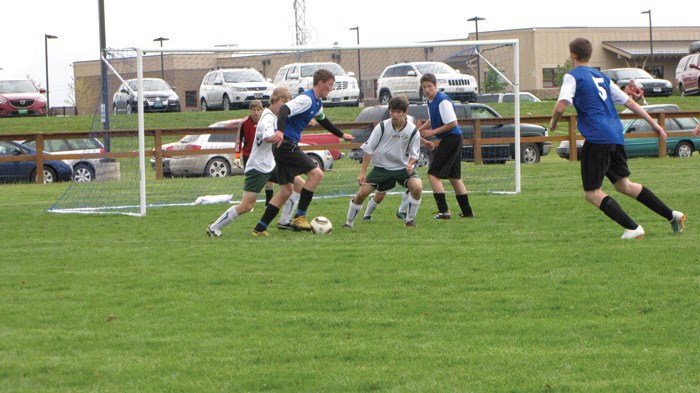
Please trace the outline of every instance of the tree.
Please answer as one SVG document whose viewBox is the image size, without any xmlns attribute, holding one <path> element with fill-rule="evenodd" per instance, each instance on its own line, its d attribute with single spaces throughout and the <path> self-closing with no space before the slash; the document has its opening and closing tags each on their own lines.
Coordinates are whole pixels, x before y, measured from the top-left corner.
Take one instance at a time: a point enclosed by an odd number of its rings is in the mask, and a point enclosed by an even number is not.
<svg viewBox="0 0 700 393">
<path fill-rule="evenodd" d="M 501 92 L 507 84 L 502 81 L 501 77 L 493 68 L 489 68 L 489 70 L 486 74 L 484 84 L 484 91 L 487 93 Z M 498 67 L 495 64 L 494 67 Z"/>
<path fill-rule="evenodd" d="M 567 59 L 562 67 L 562 65 L 557 65 L 556 72 L 556 86 L 562 86 L 563 80 L 564 75 L 568 72 L 573 69 L 573 64 L 571 60 L 572 59 Z"/>
</svg>

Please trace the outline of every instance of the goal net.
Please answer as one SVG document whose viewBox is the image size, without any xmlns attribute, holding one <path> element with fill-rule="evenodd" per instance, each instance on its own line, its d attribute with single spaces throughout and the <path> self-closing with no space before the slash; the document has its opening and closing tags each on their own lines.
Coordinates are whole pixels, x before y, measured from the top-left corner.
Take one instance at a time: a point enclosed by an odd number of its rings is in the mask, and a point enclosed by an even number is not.
<svg viewBox="0 0 700 393">
<path fill-rule="evenodd" d="M 94 122 L 87 138 L 103 145 L 102 155 L 89 154 L 95 172 L 90 181 L 74 182 L 48 211 L 57 212 L 114 213 L 144 215 L 148 207 L 186 205 L 240 200 L 243 192 L 243 169 L 233 150 L 242 120 L 248 117 L 250 101 L 259 100 L 267 107 L 272 88 L 285 85 L 294 96 L 312 87 L 313 70 L 326 67 L 336 74 L 334 89 L 324 100 L 324 113 L 341 129 L 356 136 L 358 143 L 343 143 L 315 125 L 304 132 L 302 142 L 308 155 L 317 160 L 326 173 L 315 197 L 354 196 L 359 163 L 357 149 L 376 123 L 388 117 L 385 105 L 391 97 L 406 96 L 411 103 L 409 113 L 419 121 L 427 121 L 426 98 L 420 88 L 420 77 L 427 72 L 436 74 L 438 89 L 452 98 L 465 141 L 462 153 L 462 177 L 470 192 L 520 193 L 520 108 L 518 99 L 506 104 L 474 104 L 486 91 L 519 93 L 518 40 L 494 40 L 490 41 L 456 41 L 406 45 L 262 48 L 173 49 L 110 49 L 102 60 L 107 68 L 106 84 L 101 82 L 98 61 L 85 68 L 75 82 L 77 101 L 82 108 L 93 108 Z M 419 168 L 426 192 L 431 192 L 426 168 Z M 422 161 L 427 166 L 433 154 L 425 149 Z"/>
</svg>

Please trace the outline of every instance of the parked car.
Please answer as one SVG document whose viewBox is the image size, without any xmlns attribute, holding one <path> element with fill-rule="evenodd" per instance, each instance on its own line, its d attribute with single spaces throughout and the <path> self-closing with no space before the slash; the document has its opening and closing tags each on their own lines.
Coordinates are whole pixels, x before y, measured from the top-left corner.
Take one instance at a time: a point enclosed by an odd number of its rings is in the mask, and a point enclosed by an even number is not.
<svg viewBox="0 0 700 393">
<path fill-rule="evenodd" d="M 48 139 L 44 141 L 44 151 L 61 157 L 55 153 L 66 154 L 83 154 L 104 153 L 104 146 L 97 138 L 78 138 L 76 139 Z M 78 182 L 89 182 L 95 179 L 96 175 L 96 169 L 100 164 L 100 159 L 96 158 L 82 158 L 78 159 L 68 159 L 62 160 L 73 168 L 73 181 Z M 36 140 L 20 141 L 20 143 L 33 149 L 36 149 Z"/>
<path fill-rule="evenodd" d="M 630 79 L 634 79 L 636 86 L 643 90 L 645 97 L 656 96 L 670 96 L 673 92 L 673 85 L 670 81 L 663 79 L 658 79 L 653 76 L 644 70 L 639 68 L 620 68 L 600 71 L 620 87 L 623 91 L 629 83 Z"/>
<path fill-rule="evenodd" d="M 485 94 L 481 94 L 477 96 L 477 103 L 501 103 L 514 102 L 515 93 L 487 93 Z M 520 102 L 541 102 L 541 100 L 537 97 L 531 93 L 527 92 L 519 92 Z"/>
<path fill-rule="evenodd" d="M 186 135 L 177 142 L 162 145 L 163 150 L 170 151 L 216 149 L 230 149 L 230 154 L 220 153 L 205 155 L 178 155 L 171 157 L 163 157 L 163 176 L 196 176 L 223 177 L 243 174 L 244 167 L 235 165 L 235 158 L 234 149 L 236 144 L 237 134 L 236 132 L 221 134 L 200 134 Z M 306 154 L 317 162 L 320 168 L 325 171 L 332 169 L 334 161 L 331 153 L 327 150 L 307 150 Z M 234 127 L 244 119 L 225 120 L 211 125 L 209 127 Z M 155 170 L 155 159 L 151 158 L 151 167 Z M 303 142 L 299 146 L 307 146 Z"/>
<path fill-rule="evenodd" d="M 35 85 L 29 80 L 2 80 L 0 83 L 0 117 L 27 116 L 45 116 L 47 110 L 46 105 L 45 88 L 37 89 Z"/>
<path fill-rule="evenodd" d="M 167 82 L 162 79 L 156 78 L 143 78 L 144 96 L 144 103 L 143 107 L 145 112 L 181 112 L 180 99 L 173 89 Z M 137 94 L 138 92 L 137 79 L 131 79 L 123 83 L 113 95 L 113 114 L 129 114 L 138 112 L 138 105 Z"/>
<path fill-rule="evenodd" d="M 412 102 L 424 102 L 425 98 L 420 85 L 420 78 L 427 73 L 432 73 L 436 76 L 438 90 L 448 95 L 453 101 L 476 102 L 477 98 L 477 83 L 475 78 L 469 75 L 463 74 L 442 62 L 413 62 L 390 65 L 386 67 L 377 81 L 377 96 L 381 104 L 386 105 L 393 96 L 404 95 Z"/>
<path fill-rule="evenodd" d="M 321 69 L 326 69 L 332 72 L 335 76 L 335 81 L 333 89 L 329 95 L 323 100 L 324 106 L 359 106 L 359 86 L 356 78 L 354 72 L 347 72 L 338 64 L 330 62 L 320 62 L 318 63 L 298 63 L 288 64 L 280 68 L 277 73 L 274 80 L 275 86 L 282 87 L 286 87 L 294 97 L 313 87 L 313 75 L 316 70 Z"/>
<path fill-rule="evenodd" d="M 697 119 L 693 117 L 685 118 L 666 118 L 664 128 L 667 132 L 666 151 L 668 155 L 684 158 L 690 158 L 694 151 L 700 150 L 700 137 L 686 136 L 678 136 L 674 134 L 681 132 L 692 132 L 698 123 Z M 647 156 L 659 156 L 658 138 L 654 137 L 647 138 L 625 138 L 624 144 L 625 152 L 628 158 Z M 624 134 L 644 133 L 653 131 L 650 125 L 642 119 L 627 119 L 622 121 Z M 642 106 L 648 113 L 671 112 L 680 112 L 679 106 L 673 104 L 666 104 L 662 105 L 650 105 Z M 566 159 L 570 157 L 569 141 L 562 141 L 556 151 L 559 156 Z M 577 148 L 579 160 L 584 140 L 578 140 Z M 633 113 L 628 108 L 621 113 Z"/>
<path fill-rule="evenodd" d="M 501 145 L 482 145 L 482 161 L 489 163 L 502 163 L 515 158 L 515 144 L 503 144 Z M 454 104 L 456 114 L 458 119 L 473 118 L 497 118 L 502 117 L 495 110 L 483 104 Z M 549 154 L 551 147 L 551 142 L 529 142 L 521 141 L 521 162 L 534 164 L 540 161 L 541 156 Z M 380 105 L 366 108 L 356 117 L 355 123 L 377 123 L 390 117 L 387 105 Z M 514 137 L 514 124 L 504 124 L 502 125 L 481 125 L 482 139 Z M 548 136 L 547 129 L 541 126 L 523 123 L 521 127 L 521 137 L 536 136 Z M 408 113 L 419 121 L 426 121 L 429 119 L 427 105 L 410 105 Z M 351 131 L 356 143 L 364 143 L 369 137 L 374 126 L 367 126 Z M 461 157 L 463 161 L 474 161 L 473 145 L 463 145 Z M 419 162 L 420 167 L 429 165 L 432 155 L 428 149 L 422 147 Z M 348 153 L 348 157 L 361 162 L 364 152 L 360 149 L 353 149 Z M 463 137 L 471 139 L 473 136 L 473 126 L 461 126 Z"/>
<path fill-rule="evenodd" d="M 0 161 L 0 183 L 21 182 L 33 182 L 36 178 L 36 161 Z M 45 160 L 43 166 L 43 171 L 44 183 L 52 183 L 58 181 L 67 181 L 71 180 L 73 173 L 72 168 L 64 162 L 59 160 Z M 36 155 L 36 151 L 29 147 L 16 142 L 0 141 L 0 156 L 6 157 L 11 156 Z"/>
<path fill-rule="evenodd" d="M 683 57 L 678 63 L 675 74 L 675 82 L 681 96 L 684 96 L 690 94 L 700 94 L 700 41 L 697 41 L 690 44 L 689 51 L 691 53 Z"/>
<path fill-rule="evenodd" d="M 270 98 L 275 86 L 258 71 L 251 68 L 233 68 L 229 69 L 220 69 L 209 71 L 204 77 L 201 83 L 199 91 L 199 99 L 201 110 L 204 111 L 215 109 L 227 110 L 237 108 L 248 108 L 251 101 L 256 99 L 261 101 L 264 106 L 268 106 Z"/>
</svg>

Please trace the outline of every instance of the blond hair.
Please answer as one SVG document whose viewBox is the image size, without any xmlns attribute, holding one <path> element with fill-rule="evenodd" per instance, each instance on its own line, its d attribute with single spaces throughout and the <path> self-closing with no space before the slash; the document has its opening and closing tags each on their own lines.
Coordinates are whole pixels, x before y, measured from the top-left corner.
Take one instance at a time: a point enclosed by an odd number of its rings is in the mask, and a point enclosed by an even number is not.
<svg viewBox="0 0 700 393">
<path fill-rule="evenodd" d="M 286 87 L 278 87 L 274 89 L 270 99 L 270 103 L 273 104 L 280 100 L 286 99 L 287 101 L 291 100 L 291 95 L 289 91 Z"/>
</svg>

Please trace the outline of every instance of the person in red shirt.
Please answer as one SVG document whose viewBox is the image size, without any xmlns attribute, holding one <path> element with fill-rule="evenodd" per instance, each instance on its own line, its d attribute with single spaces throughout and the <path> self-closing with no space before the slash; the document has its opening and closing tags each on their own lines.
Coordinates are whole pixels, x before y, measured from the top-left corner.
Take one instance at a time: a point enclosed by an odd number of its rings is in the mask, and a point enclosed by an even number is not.
<svg viewBox="0 0 700 393">
<path fill-rule="evenodd" d="M 242 155 L 244 169 L 250 156 L 255 139 L 257 124 L 263 111 L 263 105 L 261 101 L 257 100 L 252 100 L 249 105 L 250 115 L 241 123 L 239 135 L 236 145 L 236 158 L 241 158 Z M 265 186 L 266 205 L 273 196 L 272 182 L 268 182 Z"/>
</svg>

